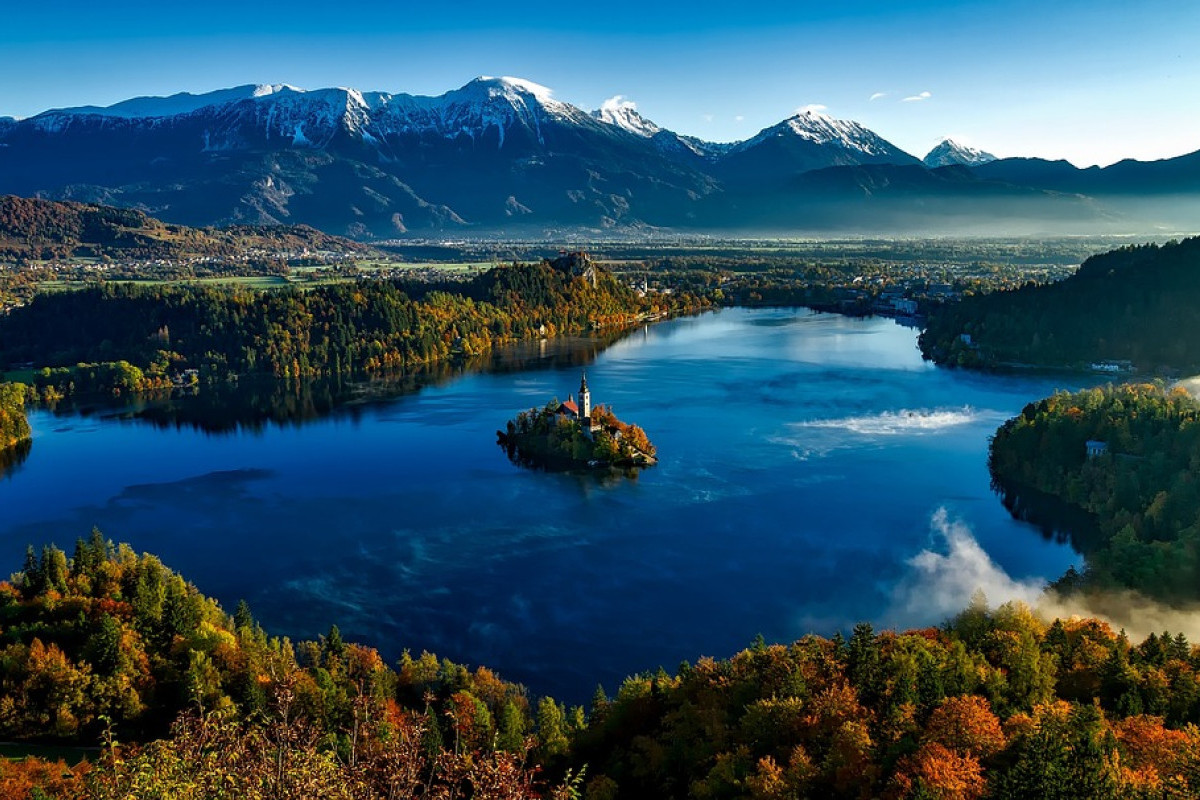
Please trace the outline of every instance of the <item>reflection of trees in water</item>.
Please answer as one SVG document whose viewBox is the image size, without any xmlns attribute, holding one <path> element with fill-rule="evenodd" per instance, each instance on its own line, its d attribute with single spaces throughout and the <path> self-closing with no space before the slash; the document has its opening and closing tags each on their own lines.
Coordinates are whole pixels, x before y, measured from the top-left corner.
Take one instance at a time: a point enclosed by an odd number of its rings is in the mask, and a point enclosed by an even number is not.
<svg viewBox="0 0 1200 800">
<path fill-rule="evenodd" d="M 1003 505 L 1014 518 L 1028 523 L 1036 527 L 1046 539 L 1061 544 L 1068 544 L 1077 552 L 1085 554 L 1094 550 L 1101 542 L 1098 522 L 1094 515 L 1078 506 L 1066 502 L 1056 496 L 1033 488 L 1002 480 L 993 476 L 992 487 L 999 497 Z"/>
<path fill-rule="evenodd" d="M 32 448 L 32 441 L 27 439 L 7 448 L 0 448 L 0 479 L 8 476 L 18 470 L 28 456 Z"/>
<path fill-rule="evenodd" d="M 590 339 L 567 338 L 520 343 L 497 348 L 490 353 L 421 365 L 385 377 L 357 380 L 341 376 L 315 379 L 280 379 L 250 376 L 233 383 L 205 385 L 197 388 L 142 395 L 120 402 L 71 399 L 58 403 L 54 411 L 59 414 L 108 415 L 146 422 L 160 428 L 193 428 L 207 433 L 222 434 L 244 431 L 257 432 L 271 426 L 298 426 L 336 414 L 356 417 L 367 407 L 419 392 L 426 387 L 443 385 L 470 373 L 508 373 L 588 366 L 606 348 L 628 332 L 621 332 Z"/>
<path fill-rule="evenodd" d="M 585 490 L 595 487 L 610 487 L 627 480 L 636 480 L 641 469 L 652 468 L 652 466 L 639 468 L 610 466 L 595 468 L 584 468 L 572 466 L 558 467 L 548 463 L 543 459 L 523 455 L 517 446 L 502 433 L 498 431 L 498 444 L 505 452 L 510 461 L 515 465 L 522 468 L 540 472 L 565 474 L 573 478 L 581 489 Z"/>
</svg>

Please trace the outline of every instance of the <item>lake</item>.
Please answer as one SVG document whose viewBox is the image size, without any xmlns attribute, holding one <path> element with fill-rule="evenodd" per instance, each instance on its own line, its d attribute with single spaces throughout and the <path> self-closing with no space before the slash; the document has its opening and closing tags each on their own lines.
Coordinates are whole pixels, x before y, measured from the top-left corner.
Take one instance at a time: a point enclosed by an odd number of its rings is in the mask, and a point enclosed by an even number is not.
<svg viewBox="0 0 1200 800">
<path fill-rule="evenodd" d="M 278 389 L 290 413 L 245 412 L 280 400 L 240 391 L 75 412 L 32 412 L 35 441 L 28 458 L 0 481 L 0 540 L 11 570 L 19 568 L 26 543 L 55 542 L 68 551 L 96 525 L 110 538 L 156 554 L 229 609 L 244 598 L 269 633 L 312 639 L 336 623 L 346 638 L 377 646 L 388 658 L 425 649 L 470 665 L 484 664 L 539 693 L 581 703 L 600 682 L 613 693 L 625 675 L 704 656 L 727 657 L 761 633 L 768 641 L 790 641 L 810 631 L 827 634 L 865 620 L 898 627 L 936 624 L 966 603 L 977 585 L 997 601 L 1056 577 L 1080 559 L 1070 548 L 1011 518 L 988 486 L 987 438 L 1032 399 L 1089 382 L 1085 377 L 983 375 L 938 368 L 921 360 L 914 330 L 881 318 L 856 319 L 792 309 L 732 309 L 660 324 L 609 343 L 567 341 L 515 348 L 475 368 L 434 370 L 428 377 L 364 394 Z M 496 444 L 496 433 L 516 412 L 577 391 L 583 364 L 595 402 L 611 404 L 619 417 L 642 426 L 658 448 L 660 463 L 632 479 L 543 473 L 514 467 Z"/>
</svg>

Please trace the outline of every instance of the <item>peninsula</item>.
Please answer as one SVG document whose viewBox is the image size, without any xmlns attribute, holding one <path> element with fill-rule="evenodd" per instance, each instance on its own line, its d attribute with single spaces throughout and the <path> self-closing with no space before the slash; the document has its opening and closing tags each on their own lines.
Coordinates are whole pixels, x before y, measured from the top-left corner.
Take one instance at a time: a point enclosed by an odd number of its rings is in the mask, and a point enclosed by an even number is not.
<svg viewBox="0 0 1200 800">
<path fill-rule="evenodd" d="M 18 383 L 0 383 L 0 451 L 17 446 L 31 438 L 31 431 L 24 412 L 25 386 Z"/>
<path fill-rule="evenodd" d="M 506 430 L 497 432 L 498 442 L 516 464 L 553 470 L 592 469 L 619 467 L 646 467 L 656 463 L 656 449 L 640 427 L 621 422 L 608 407 L 601 405 L 593 406 L 585 373 L 581 379 L 577 402 L 571 394 L 564 403 L 554 399 L 541 409 L 533 408 L 521 412 L 507 423 Z"/>
<path fill-rule="evenodd" d="M 29 452 L 31 445 L 32 432 L 24 410 L 26 387 L 20 383 L 0 382 L 0 479 L 14 466 L 22 462 Z"/>
</svg>

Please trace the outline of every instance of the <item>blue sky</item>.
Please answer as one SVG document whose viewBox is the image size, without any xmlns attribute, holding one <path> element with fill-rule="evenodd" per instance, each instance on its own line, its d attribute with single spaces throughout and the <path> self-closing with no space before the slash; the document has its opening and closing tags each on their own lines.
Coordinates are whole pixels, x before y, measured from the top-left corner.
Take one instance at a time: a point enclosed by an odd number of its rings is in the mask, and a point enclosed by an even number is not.
<svg viewBox="0 0 1200 800">
<path fill-rule="evenodd" d="M 1069 159 L 1080 166 L 1128 158 L 1155 159 L 1200 150 L 1200 4 L 1194 0 L 965 2 L 961 0 L 721 3 L 613 0 L 593 9 L 565 2 L 367 2 L 345 3 L 210 0 L 195 4 L 69 1 L 15 4 L 4 11 L 0 46 L 0 115 L 29 116 L 48 108 L 113 102 L 139 95 L 202 91 L 248 83 L 288 83 L 306 88 L 340 85 L 369 90 L 439 94 L 480 74 L 521 76 L 553 88 L 558 98 L 591 109 L 617 94 L 636 102 L 640 112 L 667 128 L 719 141 L 745 138 L 805 106 L 822 105 L 833 116 L 857 120 L 901 147 L 920 156 L 946 134 L 1002 156 L 1027 155 Z"/>
</svg>

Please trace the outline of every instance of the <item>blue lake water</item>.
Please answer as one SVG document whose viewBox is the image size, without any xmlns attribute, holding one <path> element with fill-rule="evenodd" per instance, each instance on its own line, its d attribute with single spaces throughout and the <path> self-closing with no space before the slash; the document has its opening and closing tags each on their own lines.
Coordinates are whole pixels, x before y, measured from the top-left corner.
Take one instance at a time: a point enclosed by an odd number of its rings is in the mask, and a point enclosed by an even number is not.
<svg viewBox="0 0 1200 800">
<path fill-rule="evenodd" d="M 654 325 L 602 349 L 583 343 L 550 343 L 542 360 L 527 350 L 523 368 L 476 371 L 308 421 L 214 433 L 186 424 L 154 425 L 125 413 L 31 414 L 36 438 L 28 459 L 0 482 L 0 544 L 11 569 L 19 567 L 26 543 L 56 542 L 67 550 L 93 527 L 160 557 L 230 609 L 243 597 L 270 633 L 313 639 L 335 622 L 347 638 L 378 646 L 390 658 L 406 648 L 491 667 L 535 692 L 581 702 L 600 681 L 612 692 L 629 673 L 737 651 L 761 632 L 770 642 L 847 629 L 859 620 L 902 626 L 935 624 L 968 600 L 972 585 L 1052 579 L 1080 560 L 1070 549 L 1011 519 L 988 486 L 986 439 L 1004 419 L 1057 388 L 1074 389 L 1086 378 L 981 375 L 938 368 L 920 360 L 915 331 L 885 319 L 854 319 L 799 310 L 731 310 Z M 642 425 L 659 449 L 660 464 L 629 481 L 533 472 L 508 463 L 494 435 L 514 413 L 576 390 L 583 360 L 595 402 L 610 404 L 621 418 Z"/>
</svg>

